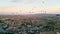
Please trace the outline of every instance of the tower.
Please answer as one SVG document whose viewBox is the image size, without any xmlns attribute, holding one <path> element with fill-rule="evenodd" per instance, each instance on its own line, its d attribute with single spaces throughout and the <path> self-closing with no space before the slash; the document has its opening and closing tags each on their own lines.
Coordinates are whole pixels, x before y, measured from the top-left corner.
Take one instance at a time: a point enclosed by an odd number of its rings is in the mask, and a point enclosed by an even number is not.
<svg viewBox="0 0 60 34">
<path fill-rule="evenodd" d="M 46 0 L 42 0 L 41 4 L 42 3 L 41 5 L 42 7 L 41 13 L 43 14 L 46 14 L 47 13 L 45 9 L 46 4 Z"/>
</svg>

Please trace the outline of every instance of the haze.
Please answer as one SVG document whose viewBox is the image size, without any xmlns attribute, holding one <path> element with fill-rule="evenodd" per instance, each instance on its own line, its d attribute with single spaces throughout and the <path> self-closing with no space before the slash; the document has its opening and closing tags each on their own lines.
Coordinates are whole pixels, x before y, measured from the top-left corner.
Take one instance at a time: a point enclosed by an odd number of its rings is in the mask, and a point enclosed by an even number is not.
<svg viewBox="0 0 60 34">
<path fill-rule="evenodd" d="M 60 0 L 0 0 L 0 14 L 32 14 L 41 13 L 41 11 L 46 11 L 47 14 L 60 14 Z M 44 2 L 44 3 L 41 2 L 45 1 Z"/>
</svg>

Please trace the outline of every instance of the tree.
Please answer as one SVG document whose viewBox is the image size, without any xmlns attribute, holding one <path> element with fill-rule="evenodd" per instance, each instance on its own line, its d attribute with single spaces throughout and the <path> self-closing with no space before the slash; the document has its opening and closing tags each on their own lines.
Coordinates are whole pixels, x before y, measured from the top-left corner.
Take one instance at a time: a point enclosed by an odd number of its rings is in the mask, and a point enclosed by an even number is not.
<svg viewBox="0 0 60 34">
<path fill-rule="evenodd" d="M 56 18 L 52 18 L 54 19 L 45 19 L 46 25 L 46 26 L 42 27 L 47 31 L 55 31 L 55 27 L 57 22 Z"/>
</svg>

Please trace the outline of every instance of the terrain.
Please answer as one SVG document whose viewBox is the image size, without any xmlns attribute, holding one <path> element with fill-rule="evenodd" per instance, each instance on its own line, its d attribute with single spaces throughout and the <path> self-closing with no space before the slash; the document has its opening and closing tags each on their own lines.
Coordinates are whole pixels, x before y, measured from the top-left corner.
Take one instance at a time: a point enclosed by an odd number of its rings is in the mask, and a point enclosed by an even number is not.
<svg viewBox="0 0 60 34">
<path fill-rule="evenodd" d="M 52 32 L 57 31 L 55 32 L 60 32 L 60 16 L 59 15 L 55 16 L 57 15 L 53 16 L 49 15 L 51 16 L 41 16 L 41 17 L 37 14 L 35 15 L 1 15 L 0 18 L 0 33 L 5 34 L 17 34 L 15 33 L 20 34 L 40 34 L 40 32 Z"/>
</svg>

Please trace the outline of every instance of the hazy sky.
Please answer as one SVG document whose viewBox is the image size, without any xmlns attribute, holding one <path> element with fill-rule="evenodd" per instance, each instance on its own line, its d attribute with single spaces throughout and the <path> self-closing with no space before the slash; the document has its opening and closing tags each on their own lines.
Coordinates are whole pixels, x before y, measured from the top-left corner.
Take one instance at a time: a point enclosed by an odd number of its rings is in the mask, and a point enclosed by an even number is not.
<svg viewBox="0 0 60 34">
<path fill-rule="evenodd" d="M 60 0 L 0 0 L 0 14 L 11 14 L 15 13 L 20 14 L 27 14 L 31 13 L 32 10 L 32 13 L 41 13 L 41 11 L 46 10 L 48 14 L 49 13 L 60 13 Z"/>
</svg>

